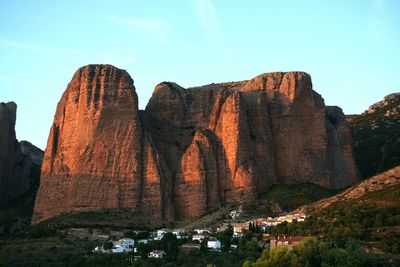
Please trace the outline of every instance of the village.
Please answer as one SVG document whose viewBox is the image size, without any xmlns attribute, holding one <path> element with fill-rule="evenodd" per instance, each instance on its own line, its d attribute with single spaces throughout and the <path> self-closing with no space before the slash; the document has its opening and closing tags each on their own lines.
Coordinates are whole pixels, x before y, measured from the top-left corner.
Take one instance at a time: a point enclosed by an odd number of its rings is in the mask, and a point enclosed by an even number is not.
<svg viewBox="0 0 400 267">
<path fill-rule="evenodd" d="M 175 250 L 185 251 L 198 250 L 213 252 L 229 251 L 236 250 L 242 239 L 244 239 L 249 232 L 258 232 L 258 238 L 254 237 L 251 240 L 253 245 L 260 249 L 271 249 L 281 246 L 286 246 L 290 250 L 305 238 L 301 236 L 283 236 L 285 235 L 272 236 L 267 232 L 269 228 L 285 222 L 290 223 L 294 221 L 300 222 L 305 220 L 306 215 L 302 214 L 288 214 L 277 217 L 256 218 L 249 220 L 245 220 L 241 218 L 242 211 L 241 207 L 230 211 L 230 219 L 224 222 L 215 228 L 177 229 L 170 229 L 164 228 L 153 231 L 146 231 L 132 230 L 133 236 L 128 237 L 124 236 L 113 236 L 115 240 L 110 239 L 109 235 L 98 235 L 104 241 L 93 249 L 93 253 L 130 253 L 134 255 L 134 259 L 143 258 L 150 258 L 161 259 L 166 257 L 169 252 L 162 249 L 162 241 L 166 239 L 173 239 L 180 242 L 175 242 Z"/>
</svg>

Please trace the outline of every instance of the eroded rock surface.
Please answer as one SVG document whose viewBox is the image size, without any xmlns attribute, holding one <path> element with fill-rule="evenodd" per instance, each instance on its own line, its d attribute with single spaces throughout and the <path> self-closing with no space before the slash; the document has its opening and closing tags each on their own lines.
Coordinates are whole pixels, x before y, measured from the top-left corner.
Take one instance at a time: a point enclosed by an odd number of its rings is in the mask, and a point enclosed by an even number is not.
<svg viewBox="0 0 400 267">
<path fill-rule="evenodd" d="M 311 76 L 302 72 L 282 72 L 263 74 L 249 81 L 215 84 L 186 89 L 174 83 L 166 82 L 157 85 L 145 111 L 138 111 L 135 89 L 128 73 L 109 65 L 89 65 L 78 70 L 71 81 L 58 106 L 49 138 L 42 170 L 42 180 L 35 208 L 34 223 L 64 212 L 82 209 L 126 207 L 134 209 L 152 217 L 170 220 L 191 218 L 219 208 L 231 203 L 242 203 L 252 201 L 274 183 L 312 182 L 330 188 L 342 188 L 358 181 L 359 175 L 353 158 L 350 132 L 341 110 L 336 107 L 325 107 L 322 97 L 312 90 Z"/>
</svg>

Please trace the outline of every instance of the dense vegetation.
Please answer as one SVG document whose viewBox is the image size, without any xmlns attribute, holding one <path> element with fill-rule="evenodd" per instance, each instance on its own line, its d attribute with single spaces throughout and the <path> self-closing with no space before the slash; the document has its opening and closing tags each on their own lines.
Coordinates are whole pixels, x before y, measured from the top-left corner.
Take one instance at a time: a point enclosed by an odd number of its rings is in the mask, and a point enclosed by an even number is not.
<svg viewBox="0 0 400 267">
<path fill-rule="evenodd" d="M 357 240 L 365 248 L 385 254 L 389 258 L 396 258 L 400 253 L 400 185 L 396 185 L 369 193 L 358 199 L 335 203 L 329 207 L 320 211 L 315 211 L 303 222 L 283 223 L 275 227 L 270 229 L 270 234 L 275 235 L 281 234 L 294 235 L 313 236 L 318 237 L 330 243 L 334 247 L 340 249 L 346 249 L 346 244 L 351 240 Z"/>
<path fill-rule="evenodd" d="M 387 103 L 387 105 L 377 109 L 373 113 L 356 116 L 349 116 L 349 119 L 352 130 L 353 146 L 356 160 L 363 178 L 370 177 L 400 164 L 400 96 L 398 96 L 393 100 Z M 387 113 L 392 111 L 392 113 Z"/>
<path fill-rule="evenodd" d="M 165 234 L 162 240 L 138 245 L 136 255 L 131 253 L 115 254 L 98 254 L 91 251 L 95 246 L 96 242 L 83 238 L 74 237 L 62 234 L 44 224 L 40 224 L 25 231 L 24 235 L 14 236 L 8 238 L 0 243 L 0 266 L 107 266 L 204 266 L 211 264 L 218 266 L 240 266 L 247 260 L 251 260 L 255 261 L 261 255 L 262 249 L 258 247 L 258 241 L 262 239 L 262 233 L 256 233 L 250 232 L 243 238 L 239 240 L 238 238 L 231 240 L 232 232 L 231 228 L 216 235 L 228 249 L 231 243 L 238 245 L 238 248 L 231 251 L 224 249 L 220 252 L 207 250 L 203 241 L 200 250 L 195 249 L 189 251 L 185 251 L 179 248 L 186 240 L 179 240 L 172 234 Z M 166 258 L 162 259 L 155 259 L 147 258 L 148 253 L 154 249 L 163 249 L 167 254 Z M 141 239 L 147 236 L 142 231 L 142 234 L 132 234 L 133 239 Z M 132 261 L 134 256 L 140 256 L 142 258 Z"/>
<path fill-rule="evenodd" d="M 344 248 L 341 248 L 331 244 L 321 241 L 314 237 L 310 237 L 305 239 L 291 250 L 284 246 L 278 247 L 271 250 L 265 250 L 257 261 L 246 261 L 243 265 L 243 267 L 262 267 L 266 266 L 271 267 L 307 267 L 317 267 L 321 266 L 326 267 L 332 266 L 333 267 L 339 266 L 343 267 L 386 266 L 390 265 L 389 261 L 378 256 L 367 254 L 360 246 L 353 242 L 348 242 Z"/>
</svg>

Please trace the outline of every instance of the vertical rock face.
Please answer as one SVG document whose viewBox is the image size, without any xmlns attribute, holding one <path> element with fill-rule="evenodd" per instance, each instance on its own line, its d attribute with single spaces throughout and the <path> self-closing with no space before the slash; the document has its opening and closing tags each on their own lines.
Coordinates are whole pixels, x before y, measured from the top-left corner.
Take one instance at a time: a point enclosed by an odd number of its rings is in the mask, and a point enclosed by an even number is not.
<svg viewBox="0 0 400 267">
<path fill-rule="evenodd" d="M 103 207 L 108 208 L 126 207 L 137 208 L 140 202 L 140 192 L 142 171 L 141 162 L 142 140 L 142 132 L 138 115 L 138 102 L 132 80 L 128 73 L 108 65 L 90 65 L 80 69 L 76 72 L 59 102 L 50 133 L 42 167 L 41 184 L 36 201 L 33 222 L 42 220 L 63 212 L 82 209 Z"/>
<path fill-rule="evenodd" d="M 17 150 L 17 143 L 15 133 L 16 108 L 16 104 L 12 102 L 6 104 L 4 103 L 0 103 L 0 165 L 0 206 L 6 204 L 13 198 L 20 193 L 25 190 L 28 185 L 28 181 L 15 181 L 15 161 Z M 20 186 L 16 186 L 16 182 L 20 183 Z"/>
<path fill-rule="evenodd" d="M 89 65 L 77 71 L 59 103 L 49 138 L 42 170 L 42 180 L 35 208 L 34 223 L 60 213 L 85 208 L 103 208 L 126 207 L 134 209 L 152 217 L 171 220 L 188 218 L 200 215 L 230 203 L 240 203 L 252 201 L 274 183 L 312 182 L 329 188 L 342 188 L 358 181 L 358 171 L 353 159 L 350 131 L 339 108 L 326 108 L 320 95 L 312 90 L 311 76 L 303 72 L 273 73 L 263 74 L 248 81 L 217 84 L 185 89 L 174 83 L 164 82 L 156 87 L 145 111 L 138 112 L 137 99 L 132 80 L 126 72 L 108 65 Z"/>
<path fill-rule="evenodd" d="M 28 142 L 24 141 L 20 143 L 16 140 L 15 127 L 17 105 L 12 102 L 8 103 L 0 103 L 0 206 L 6 205 L 8 203 L 19 196 L 38 186 L 39 178 L 34 169 L 40 168 L 43 152 Z"/>
</svg>

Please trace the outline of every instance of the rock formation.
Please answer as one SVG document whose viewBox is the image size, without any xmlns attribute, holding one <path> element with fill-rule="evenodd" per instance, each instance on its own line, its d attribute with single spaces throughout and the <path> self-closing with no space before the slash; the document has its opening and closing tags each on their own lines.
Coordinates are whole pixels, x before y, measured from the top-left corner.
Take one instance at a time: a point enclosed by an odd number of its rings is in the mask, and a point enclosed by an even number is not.
<svg viewBox="0 0 400 267">
<path fill-rule="evenodd" d="M 274 183 L 286 183 L 311 182 L 330 188 L 343 188 L 358 181 L 358 171 L 353 158 L 350 133 L 342 112 L 338 107 L 325 107 L 322 97 L 312 90 L 311 76 L 302 72 L 284 72 L 264 74 L 247 81 L 217 84 L 185 89 L 174 83 L 166 82 L 157 85 L 145 111 L 138 111 L 136 95 L 132 80 L 128 73 L 109 65 L 88 65 L 77 71 L 58 105 L 45 154 L 41 178 L 41 183 L 35 207 L 33 222 L 38 222 L 64 212 L 84 209 L 107 208 L 131 208 L 152 217 L 173 220 L 190 218 L 218 208 L 230 203 L 242 203 L 252 201 Z"/>
<path fill-rule="evenodd" d="M 391 168 L 400 165 L 400 93 L 393 93 L 384 97 L 384 99 L 370 106 L 363 114 L 357 115 L 350 115 L 346 118 L 349 123 L 352 130 L 353 147 L 356 161 L 359 167 L 362 178 L 368 178 Z"/>
<path fill-rule="evenodd" d="M 17 105 L 12 102 L 8 103 L 0 103 L 0 206 L 4 206 L 19 196 L 37 187 L 39 183 L 39 174 L 35 170 L 40 168 L 43 152 L 28 142 L 24 141 L 19 143 L 16 138 L 15 129 L 16 115 Z"/>
</svg>

